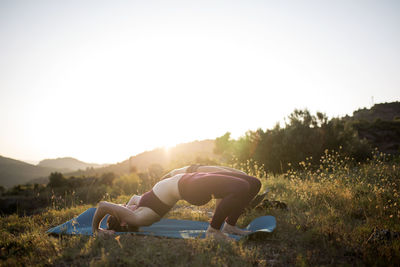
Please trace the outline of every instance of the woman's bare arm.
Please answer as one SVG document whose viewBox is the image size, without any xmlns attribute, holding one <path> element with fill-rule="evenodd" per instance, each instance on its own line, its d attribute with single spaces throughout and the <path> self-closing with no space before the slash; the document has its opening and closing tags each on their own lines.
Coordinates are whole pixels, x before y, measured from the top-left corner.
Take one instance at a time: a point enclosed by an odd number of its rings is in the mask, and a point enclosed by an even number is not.
<svg viewBox="0 0 400 267">
<path fill-rule="evenodd" d="M 100 228 L 99 227 L 100 223 L 103 219 L 107 213 L 107 209 L 103 201 L 98 204 L 98 205 L 92 221 L 92 230 L 93 234 L 94 234 L 98 232 Z"/>
<path fill-rule="evenodd" d="M 201 172 L 229 172 L 243 174 L 247 174 L 239 170 L 228 167 L 222 166 L 199 166 L 198 170 L 196 171 Z"/>
<path fill-rule="evenodd" d="M 162 180 L 166 178 L 169 178 L 175 175 L 179 174 L 186 173 L 186 171 L 189 166 L 186 166 L 184 167 L 172 170 L 163 176 L 161 179 Z"/>
<path fill-rule="evenodd" d="M 130 217 L 135 217 L 132 211 L 132 210 L 118 204 L 103 201 L 98 204 L 98 205 L 97 209 L 94 215 L 92 223 L 92 229 L 93 233 L 99 232 L 98 231 L 102 228 L 99 228 L 100 223 L 105 216 L 105 215 L 109 214 L 115 216 L 121 221 L 135 221 L 133 220 L 135 219 Z"/>
<path fill-rule="evenodd" d="M 205 166 L 199 166 L 197 170 L 197 172 L 230 172 L 248 175 L 244 172 L 233 168 L 222 166 L 209 166 L 203 165 Z M 168 178 L 178 174 L 185 173 L 190 166 L 186 166 L 181 168 L 172 170 L 161 178 L 162 179 Z"/>
<path fill-rule="evenodd" d="M 243 174 L 247 175 L 248 174 L 244 172 L 236 169 L 224 166 L 219 166 L 222 168 L 235 173 Z"/>
<path fill-rule="evenodd" d="M 93 233 L 100 231 L 107 231 L 98 227 L 105 215 L 109 214 L 117 217 L 121 223 L 126 223 L 130 226 L 147 226 L 161 219 L 159 215 L 149 208 L 142 209 L 139 213 L 137 209 L 133 210 L 125 206 L 108 202 L 103 201 L 98 204 L 98 207 L 93 218 L 92 229 Z"/>
</svg>

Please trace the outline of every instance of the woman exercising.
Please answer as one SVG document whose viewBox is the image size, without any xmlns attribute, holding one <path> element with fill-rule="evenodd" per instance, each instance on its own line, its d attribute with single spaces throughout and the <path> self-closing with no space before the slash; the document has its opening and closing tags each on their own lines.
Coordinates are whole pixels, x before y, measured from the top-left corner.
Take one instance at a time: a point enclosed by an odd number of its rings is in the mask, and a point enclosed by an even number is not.
<svg viewBox="0 0 400 267">
<path fill-rule="evenodd" d="M 249 232 L 240 229 L 236 227 L 236 223 L 239 217 L 243 212 L 245 208 L 258 192 L 260 190 L 261 184 L 257 178 L 250 176 L 238 171 L 225 171 L 208 173 L 202 172 L 174 174 L 172 177 L 166 178 L 156 183 L 152 189 L 141 196 L 133 196 L 126 206 L 103 201 L 99 203 L 93 219 L 92 227 L 93 233 L 114 233 L 114 229 L 110 225 L 108 230 L 99 228 L 99 224 L 106 214 L 111 215 L 117 221 L 120 226 L 137 227 L 150 225 L 160 220 L 175 204 L 179 200 L 183 199 L 193 205 L 199 206 L 208 203 L 213 196 L 220 200 L 206 233 L 206 237 L 214 237 L 218 239 L 229 239 L 222 232 L 239 235 L 243 235 Z M 221 232 L 220 229 L 225 220 L 224 226 Z"/>
</svg>

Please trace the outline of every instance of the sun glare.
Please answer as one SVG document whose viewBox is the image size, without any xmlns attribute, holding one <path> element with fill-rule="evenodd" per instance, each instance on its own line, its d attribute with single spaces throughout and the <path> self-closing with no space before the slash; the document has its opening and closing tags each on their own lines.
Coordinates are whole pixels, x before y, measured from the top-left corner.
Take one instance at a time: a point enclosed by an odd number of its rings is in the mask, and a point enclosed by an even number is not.
<svg viewBox="0 0 400 267">
<path fill-rule="evenodd" d="M 308 5 L 299 4 L 287 5 L 263 1 L 244 1 L 235 4 L 200 1 L 196 4 L 188 2 L 176 1 L 154 5 L 147 1 L 130 1 L 124 5 L 100 3 L 93 8 L 83 0 L 72 3 L 45 1 L 33 5 L 9 4 L 9 8 L 0 8 L 0 33 L 5 41 L 0 43 L 0 72 L 2 76 L 0 83 L 0 152 L 15 158 L 37 160 L 54 157 L 73 156 L 85 161 L 113 163 L 152 149 L 163 147 L 167 151 L 177 144 L 196 140 L 213 139 L 230 131 L 235 138 L 257 128 L 270 128 L 290 114 L 296 108 L 323 112 L 331 116 L 341 116 L 368 105 L 372 95 L 378 102 L 393 101 L 398 95 L 399 46 L 396 9 L 381 5 L 378 10 L 372 5 L 361 5 L 365 12 L 353 13 L 346 3 L 331 4 L 336 7 L 332 13 L 324 5 L 312 4 L 316 12 L 310 12 Z M 383 14 L 378 20 L 371 20 L 370 14 Z"/>
</svg>

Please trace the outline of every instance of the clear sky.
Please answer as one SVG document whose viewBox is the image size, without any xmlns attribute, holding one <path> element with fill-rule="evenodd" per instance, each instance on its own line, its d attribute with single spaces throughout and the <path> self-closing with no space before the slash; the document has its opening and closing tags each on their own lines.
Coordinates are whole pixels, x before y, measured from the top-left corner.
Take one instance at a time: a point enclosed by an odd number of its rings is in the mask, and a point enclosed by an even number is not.
<svg viewBox="0 0 400 267">
<path fill-rule="evenodd" d="M 114 163 L 146 150 L 179 143 L 219 137 L 229 130 L 235 138 L 250 130 L 272 128 L 276 122 L 280 122 L 296 108 L 325 112 L 330 118 L 350 114 L 357 109 L 371 106 L 372 98 L 374 103 L 400 101 L 400 1 L 376 0 L 257 1 L 253 0 L 233 1 L 151 1 L 99 1 L 71 0 L 65 1 L 1 0 L 0 8 L 0 155 L 23 160 L 34 160 L 70 156 L 89 162 Z"/>
</svg>

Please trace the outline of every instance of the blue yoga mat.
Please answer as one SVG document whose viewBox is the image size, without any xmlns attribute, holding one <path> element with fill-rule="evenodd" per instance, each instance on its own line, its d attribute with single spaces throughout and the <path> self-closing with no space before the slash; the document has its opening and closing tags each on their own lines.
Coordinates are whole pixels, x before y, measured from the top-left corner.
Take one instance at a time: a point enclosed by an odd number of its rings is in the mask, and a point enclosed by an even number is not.
<svg viewBox="0 0 400 267">
<path fill-rule="evenodd" d="M 133 232 L 134 234 L 166 237 L 175 238 L 204 238 L 206 229 L 208 228 L 209 224 L 208 222 L 186 220 L 166 219 L 161 219 L 161 220 L 148 227 L 140 227 L 139 232 Z M 90 208 L 78 216 L 60 225 L 50 229 L 46 232 L 53 234 L 63 234 L 74 235 L 78 234 L 83 235 L 92 235 L 92 221 L 96 208 Z M 271 232 L 275 229 L 276 225 L 275 217 L 271 216 L 262 216 L 253 220 L 245 229 L 251 231 L 251 234 L 257 232 Z M 101 223 L 101 228 L 106 228 L 106 218 Z M 229 235 L 237 240 L 241 238 L 241 236 Z M 120 232 L 116 234 L 124 234 L 127 232 Z"/>
</svg>

